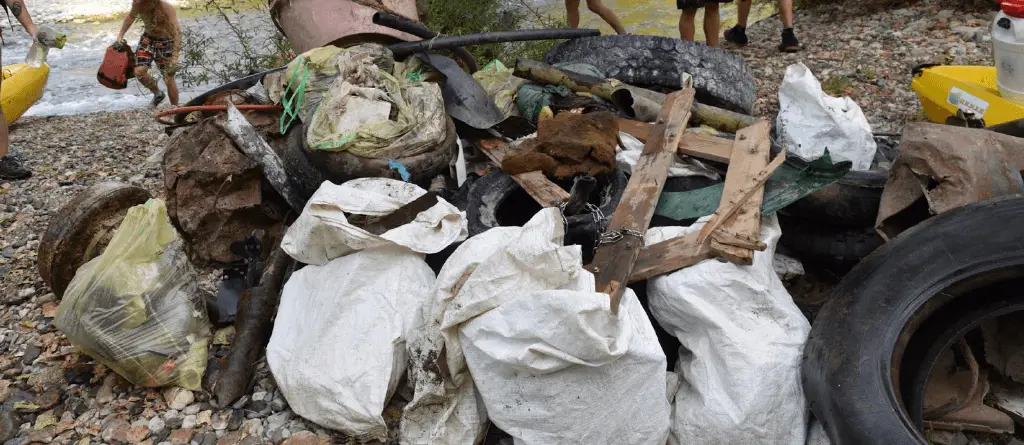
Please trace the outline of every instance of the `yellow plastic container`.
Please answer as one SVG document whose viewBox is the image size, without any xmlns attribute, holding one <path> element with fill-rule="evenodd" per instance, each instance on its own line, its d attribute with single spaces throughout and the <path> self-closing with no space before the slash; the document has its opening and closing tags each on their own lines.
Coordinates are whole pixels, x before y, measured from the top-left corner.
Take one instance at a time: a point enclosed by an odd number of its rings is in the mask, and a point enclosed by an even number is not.
<svg viewBox="0 0 1024 445">
<path fill-rule="evenodd" d="M 20 117 L 36 102 L 41 98 L 50 72 L 50 67 L 44 63 L 41 67 L 33 68 L 24 63 L 3 66 L 2 73 L 2 85 L 0 85 L 0 103 L 8 124 L 15 122 Z"/>
<path fill-rule="evenodd" d="M 973 113 L 975 119 L 980 118 L 986 127 L 1024 118 L 1024 106 L 1001 97 L 996 82 L 996 68 L 989 66 L 940 66 L 919 66 L 914 72 L 911 87 L 917 94 L 928 119 L 936 123 L 947 123 L 958 118 L 958 112 Z"/>
</svg>

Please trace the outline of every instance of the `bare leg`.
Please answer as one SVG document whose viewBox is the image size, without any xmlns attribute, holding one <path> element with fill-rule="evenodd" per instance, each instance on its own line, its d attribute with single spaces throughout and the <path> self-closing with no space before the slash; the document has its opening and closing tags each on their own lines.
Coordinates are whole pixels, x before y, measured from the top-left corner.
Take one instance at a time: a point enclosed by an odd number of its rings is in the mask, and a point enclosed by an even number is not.
<svg viewBox="0 0 1024 445">
<path fill-rule="evenodd" d="M 159 92 L 159 88 L 157 83 L 155 79 L 149 74 L 149 67 L 141 65 L 134 67 L 134 72 L 135 76 L 140 82 L 144 86 L 148 89 L 155 94 Z"/>
<path fill-rule="evenodd" d="M 578 28 L 580 19 L 579 10 L 580 4 L 580 0 L 565 0 L 565 2 L 567 13 L 567 21 L 570 28 Z"/>
<path fill-rule="evenodd" d="M 679 25 L 680 37 L 682 40 L 693 41 L 695 37 L 695 19 L 697 11 L 696 9 L 689 9 L 687 10 L 683 10 L 680 17 Z"/>
<path fill-rule="evenodd" d="M 622 35 L 627 33 L 614 13 L 614 12 L 602 3 L 601 0 L 587 0 L 587 5 L 589 10 L 597 14 L 614 29 L 617 34 Z"/>
<path fill-rule="evenodd" d="M 783 23 L 784 28 L 792 28 L 794 25 L 794 19 L 793 4 L 792 0 L 779 0 L 780 15 Z M 748 4 L 748 14 L 749 12 L 749 2 Z"/>
<path fill-rule="evenodd" d="M 712 47 L 718 46 L 720 22 L 719 3 L 710 2 L 705 5 L 704 28 L 707 46 Z"/>
<path fill-rule="evenodd" d="M 737 25 L 744 27 L 746 27 L 752 4 L 751 0 L 737 0 Z M 780 0 L 780 4 L 785 2 L 789 2 L 791 6 L 791 0 Z"/>
<path fill-rule="evenodd" d="M 167 94 L 171 105 L 176 106 L 178 105 L 178 99 L 179 94 L 174 75 L 165 73 L 164 77 L 167 89 Z"/>
</svg>

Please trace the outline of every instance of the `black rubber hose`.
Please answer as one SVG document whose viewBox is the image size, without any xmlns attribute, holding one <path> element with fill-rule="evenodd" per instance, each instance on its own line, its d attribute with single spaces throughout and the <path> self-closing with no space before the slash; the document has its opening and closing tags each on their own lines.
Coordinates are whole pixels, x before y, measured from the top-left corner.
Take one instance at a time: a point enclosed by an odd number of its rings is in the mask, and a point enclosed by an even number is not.
<svg viewBox="0 0 1024 445">
<path fill-rule="evenodd" d="M 541 29 L 537 30 L 502 31 L 463 35 L 464 36 L 446 36 L 415 42 L 408 42 L 400 43 L 389 46 L 395 57 L 400 58 L 410 54 L 432 50 L 446 49 L 483 44 L 500 43 L 519 41 L 570 39 L 585 37 L 600 36 L 600 31 L 596 29 Z"/>
<path fill-rule="evenodd" d="M 377 25 L 393 29 L 407 33 L 423 39 L 431 39 L 439 36 L 439 33 L 431 30 L 424 25 L 399 16 L 382 12 L 376 12 L 372 18 L 372 22 Z M 470 74 L 474 73 L 479 70 L 474 56 L 467 50 L 461 47 L 453 48 L 454 54 L 466 64 Z"/>
</svg>

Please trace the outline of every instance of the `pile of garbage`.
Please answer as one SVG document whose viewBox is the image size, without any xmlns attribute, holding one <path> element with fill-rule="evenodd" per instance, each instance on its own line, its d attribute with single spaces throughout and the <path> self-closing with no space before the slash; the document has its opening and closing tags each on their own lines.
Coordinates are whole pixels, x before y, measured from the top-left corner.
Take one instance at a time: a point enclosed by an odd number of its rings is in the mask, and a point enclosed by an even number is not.
<svg viewBox="0 0 1024 445">
<path fill-rule="evenodd" d="M 359 440 L 397 440 L 404 444 L 478 444 L 495 428 L 522 444 L 632 444 L 843 443 L 856 435 L 821 401 L 835 397 L 830 365 L 812 366 L 816 356 L 843 353 L 837 338 L 823 340 L 811 332 L 835 330 L 841 308 L 822 309 L 828 327 L 814 328 L 785 285 L 818 262 L 870 282 L 868 266 L 850 267 L 884 244 L 868 261 L 878 262 L 930 215 L 909 217 L 906 210 L 925 202 L 933 213 L 945 213 L 990 196 L 1018 193 L 1023 188 L 1010 144 L 1019 140 L 989 131 L 985 153 L 959 128 L 909 124 L 898 146 L 871 131 L 859 107 L 849 98 L 830 98 L 803 64 L 790 66 L 780 92 L 781 111 L 774 123 L 697 102 L 691 80 L 667 95 L 623 83 L 586 64 L 551 65 L 520 59 L 513 70 L 496 61 L 471 75 L 448 57 L 427 52 L 400 59 L 382 45 L 364 44 L 343 48 L 328 46 L 307 51 L 283 68 L 203 100 L 225 104 L 226 113 L 210 113 L 177 129 L 164 157 L 165 197 L 120 209 L 121 219 L 100 253 L 62 253 L 39 265 L 76 261 L 55 322 L 74 344 L 140 387 L 178 386 L 209 390 L 222 407 L 233 403 L 250 389 L 254 365 L 264 356 L 278 386 L 297 415 Z M 225 367 L 204 379 L 212 328 L 234 324 L 236 336 Z M 868 230 L 867 245 L 839 252 L 801 242 Z M 196 269 L 221 268 L 225 276 L 216 295 L 200 291 Z M 385 405 L 407 394 L 397 437 L 384 420 Z M 951 411 L 930 410 L 931 429 L 963 429 L 964 421 L 943 421 Z M 838 210 L 851 224 L 826 235 L 811 221 L 832 219 Z M 994 185 L 981 179 L 996 169 L 1015 181 Z M 850 190 L 874 196 L 853 201 Z"/>
</svg>

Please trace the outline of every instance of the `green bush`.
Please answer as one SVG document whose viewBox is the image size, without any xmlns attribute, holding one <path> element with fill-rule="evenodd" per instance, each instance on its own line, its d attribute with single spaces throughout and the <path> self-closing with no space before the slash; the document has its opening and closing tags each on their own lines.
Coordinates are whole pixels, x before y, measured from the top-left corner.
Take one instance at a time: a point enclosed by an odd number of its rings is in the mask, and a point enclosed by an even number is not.
<svg viewBox="0 0 1024 445">
<path fill-rule="evenodd" d="M 256 30 L 239 26 L 237 18 L 240 12 L 255 10 L 271 24 L 267 2 L 253 2 L 245 0 L 206 0 L 205 3 L 192 5 L 198 12 L 215 14 L 220 22 L 217 26 L 228 26 L 233 41 L 227 45 L 201 33 L 195 29 L 189 19 L 183 19 L 181 33 L 182 39 L 179 60 L 181 67 L 178 76 L 180 83 L 186 87 L 205 84 L 210 82 L 222 84 L 256 73 L 284 65 L 296 56 L 286 38 L 276 30 L 270 37 L 261 37 Z M 219 51 L 209 51 L 216 45 Z"/>
<path fill-rule="evenodd" d="M 515 0 L 514 7 L 503 11 L 501 7 L 502 0 L 421 0 L 421 16 L 428 28 L 442 34 L 454 36 L 486 32 L 544 28 L 564 28 L 568 26 L 562 17 L 554 17 L 543 15 L 526 0 Z M 498 44 L 476 45 L 465 48 L 476 57 L 478 65 L 482 67 L 496 59 L 510 66 L 520 57 L 541 61 L 543 55 L 559 41 L 533 41 Z"/>
</svg>

